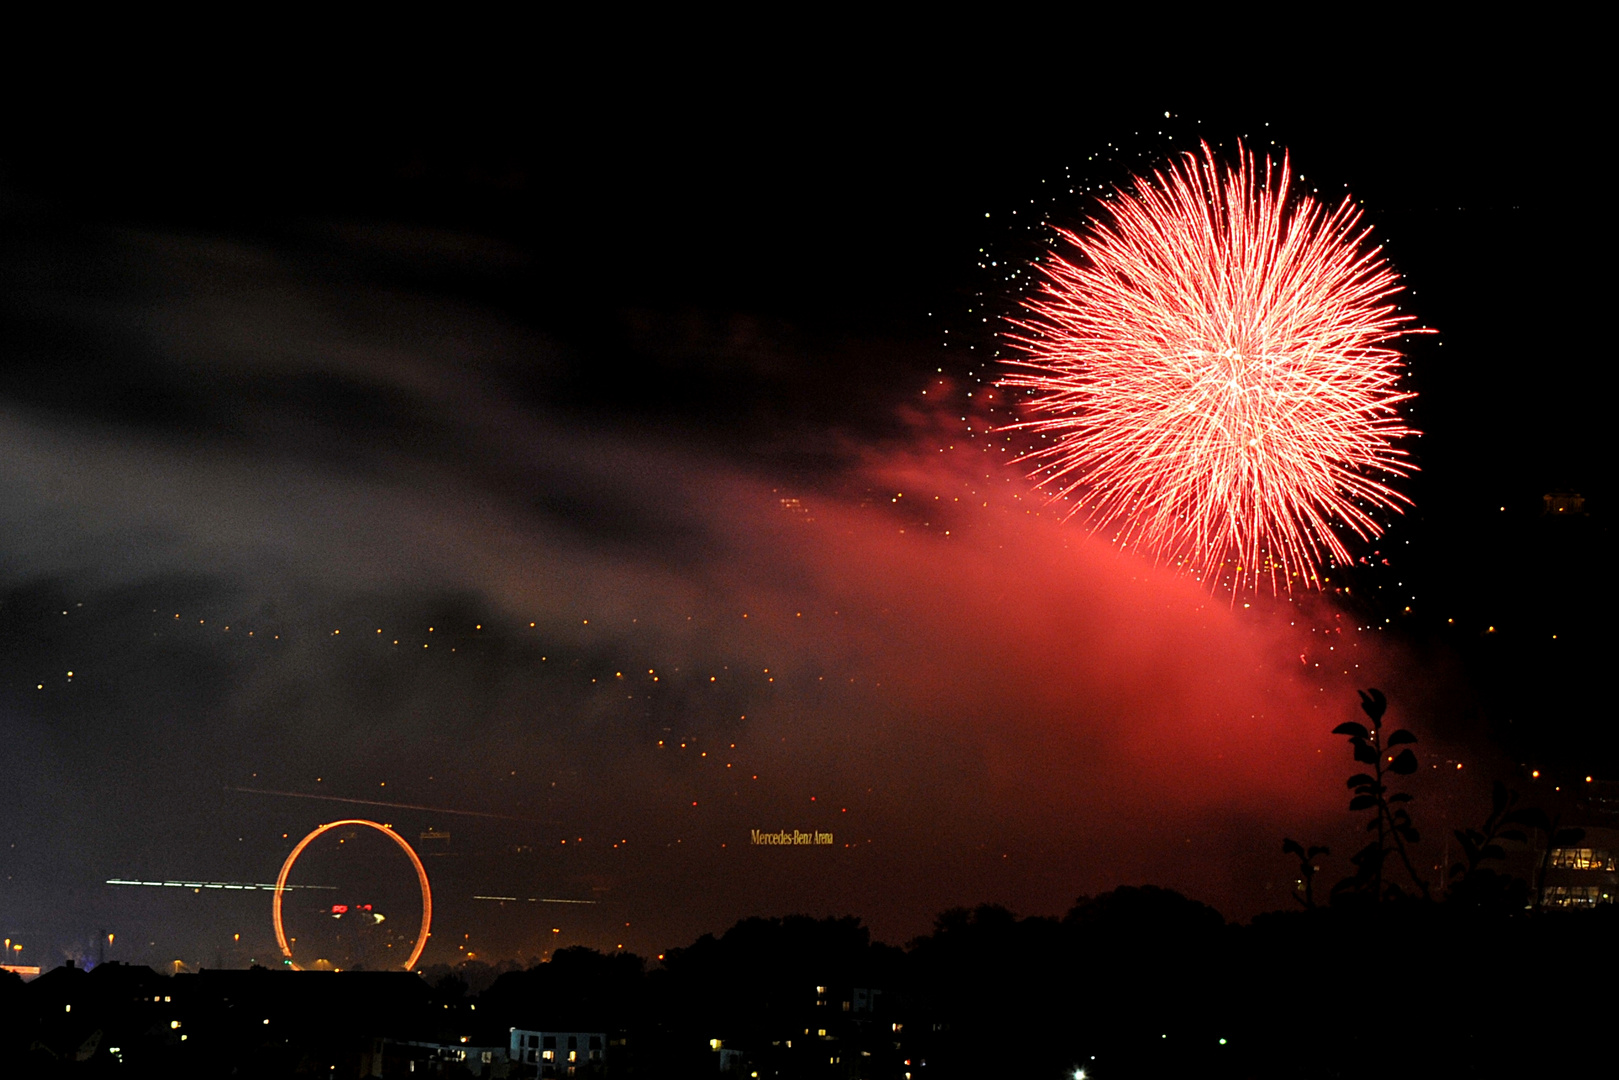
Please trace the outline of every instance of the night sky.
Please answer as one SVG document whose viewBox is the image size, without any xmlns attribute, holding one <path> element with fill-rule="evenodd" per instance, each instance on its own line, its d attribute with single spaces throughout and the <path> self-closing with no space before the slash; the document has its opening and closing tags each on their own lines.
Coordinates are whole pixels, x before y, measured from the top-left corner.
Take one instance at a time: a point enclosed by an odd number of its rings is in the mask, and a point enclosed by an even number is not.
<svg viewBox="0 0 1619 1080">
<path fill-rule="evenodd" d="M 97 954 L 155 964 L 277 963 L 267 891 L 106 885 L 109 879 L 265 884 L 307 830 L 346 815 L 390 822 L 423 852 L 437 911 L 424 963 L 537 957 L 569 944 L 653 954 L 751 914 L 857 914 L 889 942 L 922 934 L 945 907 L 991 901 L 1037 915 L 1123 883 L 1169 885 L 1239 918 L 1290 904 L 1283 834 L 1352 849 L 1342 784 L 1351 762 L 1330 727 L 1355 713 L 1355 688 L 1380 685 L 1425 754 L 1415 813 L 1432 864 L 1450 827 L 1483 816 L 1489 779 L 1619 773 L 1607 673 L 1612 462 L 1604 395 L 1613 228 L 1590 170 L 1565 166 L 1601 144 L 1602 95 L 1483 52 L 1409 82 L 1394 59 L 1371 94 L 1335 86 L 1219 94 L 1117 79 L 1098 87 L 943 58 L 872 76 L 869 65 L 641 67 L 582 80 L 575 68 L 451 88 L 426 81 L 206 104 L 200 87 L 110 98 L 92 115 L 19 117 L 0 155 L 0 726 L 0 927 L 35 965 Z M 1101 190 L 1206 139 L 1227 154 L 1238 140 L 1290 161 L 1324 199 L 1353 193 L 1409 289 L 1402 302 L 1439 333 L 1408 343 L 1420 474 L 1404 486 L 1417 505 L 1322 594 L 1232 597 L 1093 538 L 1042 500 L 994 438 L 994 333 L 1046 223 L 1077 224 Z M 408 864 L 376 836 L 301 862 L 289 913 L 316 936 L 320 904 L 375 902 L 408 939 L 415 905 Z M 751 846 L 750 829 L 831 831 L 832 845 Z M 1543 495 L 1580 492 L 1588 515 L 1548 520 Z"/>
</svg>

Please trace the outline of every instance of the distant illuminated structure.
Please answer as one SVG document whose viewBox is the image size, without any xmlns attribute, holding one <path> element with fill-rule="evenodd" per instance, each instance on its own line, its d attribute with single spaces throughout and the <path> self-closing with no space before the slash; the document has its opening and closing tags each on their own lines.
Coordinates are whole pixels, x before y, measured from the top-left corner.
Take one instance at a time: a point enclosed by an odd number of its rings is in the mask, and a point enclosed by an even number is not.
<svg viewBox="0 0 1619 1080">
<path fill-rule="evenodd" d="M 413 950 L 404 965 L 405 970 L 411 970 L 419 959 L 429 935 L 432 908 L 430 888 L 424 865 L 414 850 L 405 839 L 386 825 L 365 819 L 344 819 L 319 826 L 301 840 L 287 857 L 278 875 L 273 900 L 273 924 L 279 946 L 284 956 L 294 969 L 301 970 L 297 964 L 292 962 L 292 952 L 283 926 L 282 899 L 288 877 L 295 862 L 307 846 L 318 837 L 333 829 L 346 826 L 363 826 L 377 830 L 396 843 L 409 858 L 417 874 L 422 902 L 421 922 Z"/>
<path fill-rule="evenodd" d="M 1619 896 L 1619 830 L 1598 827 L 1584 829 L 1580 845 L 1552 847 L 1545 855 L 1545 869 L 1541 892 L 1541 903 L 1546 907 L 1569 908 L 1593 907 L 1600 904 L 1613 904 Z"/>
<path fill-rule="evenodd" d="M 1566 490 L 1556 490 L 1543 495 L 1544 514 L 1551 516 L 1571 516 L 1584 514 L 1585 498 L 1579 493 Z"/>
<path fill-rule="evenodd" d="M 604 1061 L 606 1034 L 599 1032 L 546 1032 L 512 1027 L 510 1031 L 509 1060 L 515 1063 L 533 1064 L 537 1071 L 525 1074 L 546 1077 L 573 1075 L 580 1066 L 600 1066 Z"/>
</svg>

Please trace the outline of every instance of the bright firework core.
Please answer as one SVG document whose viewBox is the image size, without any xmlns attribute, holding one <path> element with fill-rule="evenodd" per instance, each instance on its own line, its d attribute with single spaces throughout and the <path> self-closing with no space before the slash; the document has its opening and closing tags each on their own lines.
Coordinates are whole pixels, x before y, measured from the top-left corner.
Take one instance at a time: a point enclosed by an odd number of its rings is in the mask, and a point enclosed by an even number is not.
<svg viewBox="0 0 1619 1080">
<path fill-rule="evenodd" d="M 1291 589 L 1295 577 L 1317 585 L 1316 568 L 1326 561 L 1350 561 L 1340 529 L 1367 540 L 1383 531 L 1376 515 L 1409 502 L 1383 481 L 1415 470 L 1396 441 L 1416 434 L 1402 419 L 1401 354 L 1389 344 L 1414 329 L 1391 301 L 1402 287 L 1378 248 L 1367 246 L 1359 212 L 1348 197 L 1332 211 L 1308 196 L 1289 196 L 1289 161 L 1257 160 L 1240 147 L 1237 168 L 1224 167 L 1206 145 L 1119 195 L 1077 232 L 1057 230 L 1070 250 L 1036 265 L 1043 284 L 1006 337 L 1018 351 L 1001 386 L 1026 389 L 1032 417 L 1014 426 L 1052 439 L 1021 459 L 1038 463 L 1031 477 L 1055 499 L 1070 499 L 1098 531 L 1114 530 L 1117 540 L 1209 576 L 1230 563 L 1235 584 Z"/>
</svg>

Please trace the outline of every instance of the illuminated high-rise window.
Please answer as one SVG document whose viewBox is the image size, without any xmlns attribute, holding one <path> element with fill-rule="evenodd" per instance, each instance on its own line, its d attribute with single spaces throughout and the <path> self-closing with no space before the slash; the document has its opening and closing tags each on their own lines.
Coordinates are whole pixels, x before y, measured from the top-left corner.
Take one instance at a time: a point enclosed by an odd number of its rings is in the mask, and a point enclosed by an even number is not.
<svg viewBox="0 0 1619 1080">
<path fill-rule="evenodd" d="M 1551 853 L 1549 864 L 1552 868 L 1582 870 L 1596 870 L 1615 871 L 1616 863 L 1614 853 L 1602 849 L 1584 848 L 1554 848 Z"/>
<path fill-rule="evenodd" d="M 1574 886 L 1554 886 L 1546 889 L 1545 898 L 1545 905 L 1549 907 L 1590 907 L 1602 903 L 1613 903 L 1613 894 L 1597 885 L 1576 885 Z"/>
</svg>

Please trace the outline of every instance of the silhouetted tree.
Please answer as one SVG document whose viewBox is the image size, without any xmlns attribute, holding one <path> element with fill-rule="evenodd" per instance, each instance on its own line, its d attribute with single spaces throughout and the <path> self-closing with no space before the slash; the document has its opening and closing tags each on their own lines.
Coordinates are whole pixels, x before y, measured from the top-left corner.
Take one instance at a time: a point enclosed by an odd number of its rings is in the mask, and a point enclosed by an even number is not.
<svg viewBox="0 0 1619 1080">
<path fill-rule="evenodd" d="M 902 950 L 870 941 L 870 931 L 855 917 L 818 919 L 796 914 L 782 918 L 751 918 L 740 921 L 718 937 L 707 933 L 688 947 L 666 951 L 662 968 L 653 972 L 650 981 L 659 1018 L 672 1032 L 685 1031 L 707 1053 L 707 1039 L 716 1038 L 757 1051 L 782 1038 L 796 1026 L 806 1029 L 816 1014 L 817 986 L 845 988 L 860 987 L 892 990 L 901 978 Z"/>
<path fill-rule="evenodd" d="M 582 946 L 557 949 L 549 962 L 534 965 L 527 970 L 503 972 L 479 998 L 479 1011 L 501 1024 L 528 1028 L 541 1024 L 566 1030 L 609 1030 L 629 1025 L 641 1015 L 645 993 L 644 960 L 626 951 L 606 954 Z"/>
<path fill-rule="evenodd" d="M 466 997 L 469 986 L 466 980 L 453 973 L 444 973 L 432 983 L 434 1004 L 455 1005 L 462 1003 Z"/>
</svg>

